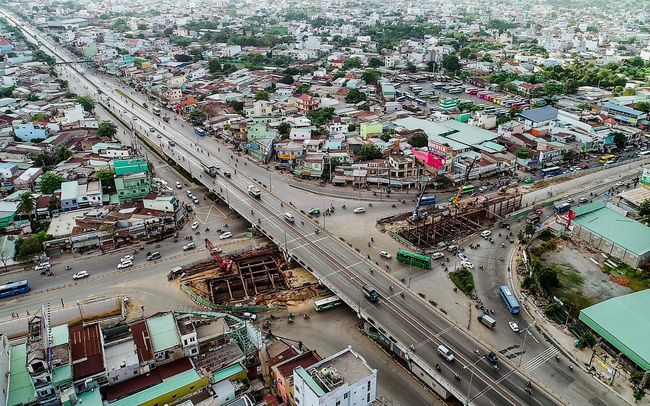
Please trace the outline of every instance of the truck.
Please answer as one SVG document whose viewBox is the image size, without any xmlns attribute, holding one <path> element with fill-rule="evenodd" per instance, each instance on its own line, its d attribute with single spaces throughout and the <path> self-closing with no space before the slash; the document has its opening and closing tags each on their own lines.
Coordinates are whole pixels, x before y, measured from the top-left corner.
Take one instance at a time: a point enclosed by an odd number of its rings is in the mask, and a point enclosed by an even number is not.
<svg viewBox="0 0 650 406">
<path fill-rule="evenodd" d="M 477 318 L 479 322 L 491 329 L 496 325 L 496 321 L 492 318 L 486 314 L 482 314 L 477 317 Z"/>
<path fill-rule="evenodd" d="M 261 194 L 261 193 L 260 189 L 259 189 L 253 185 L 249 185 L 247 188 L 249 195 L 250 195 L 255 198 L 260 198 Z"/>
<path fill-rule="evenodd" d="M 161 111 L 160 107 L 154 106 L 152 107 L 152 111 L 156 116 L 160 116 L 161 115 Z"/>
<path fill-rule="evenodd" d="M 363 292 L 367 299 L 372 302 L 377 302 L 379 299 L 379 295 L 376 291 L 375 289 L 374 289 L 368 285 L 364 285 L 363 288 Z"/>
<path fill-rule="evenodd" d="M 541 217 L 542 216 L 538 213 L 533 212 L 528 215 L 526 219 L 526 222 L 530 224 L 534 224 L 538 223 Z"/>
<path fill-rule="evenodd" d="M 216 177 L 217 175 L 217 168 L 214 166 L 209 166 L 203 163 L 202 162 L 202 166 L 205 173 L 212 177 Z"/>
</svg>

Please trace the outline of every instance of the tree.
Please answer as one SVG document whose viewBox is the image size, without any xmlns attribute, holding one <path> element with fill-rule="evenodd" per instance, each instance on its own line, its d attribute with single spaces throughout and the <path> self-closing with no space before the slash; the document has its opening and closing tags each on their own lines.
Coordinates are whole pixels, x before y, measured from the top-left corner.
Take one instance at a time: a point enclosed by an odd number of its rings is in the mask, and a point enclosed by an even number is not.
<svg viewBox="0 0 650 406">
<path fill-rule="evenodd" d="M 369 60 L 369 67 L 373 68 L 377 68 L 383 66 L 384 66 L 384 62 L 380 59 L 374 57 Z"/>
<path fill-rule="evenodd" d="M 385 142 L 388 142 L 391 138 L 391 134 L 387 133 L 383 133 L 380 137 L 381 140 Z"/>
<path fill-rule="evenodd" d="M 283 136 L 289 136 L 289 135 L 291 131 L 291 126 L 287 122 L 283 122 L 278 125 L 277 129 L 280 135 L 281 134 Z"/>
<path fill-rule="evenodd" d="M 353 124 L 349 124 L 348 127 L 348 132 L 352 132 L 356 131 L 356 126 Z"/>
<path fill-rule="evenodd" d="M 296 92 L 298 94 L 309 94 L 310 86 L 311 85 L 305 84 L 301 84 L 301 85 L 297 87 Z"/>
<path fill-rule="evenodd" d="M 289 75 L 290 74 L 286 74 L 277 82 L 280 83 L 290 85 L 294 83 L 294 81 L 293 76 Z"/>
<path fill-rule="evenodd" d="M 361 79 L 367 83 L 370 84 L 376 84 L 379 79 L 381 78 L 381 74 L 378 71 L 374 70 L 366 70 L 362 75 Z"/>
<path fill-rule="evenodd" d="M 620 132 L 613 132 L 608 135 L 612 136 L 613 134 L 613 141 L 615 145 L 616 145 L 618 149 L 622 149 L 624 148 L 627 141 L 627 137 L 624 133 Z"/>
<path fill-rule="evenodd" d="M 148 28 L 147 24 L 142 24 L 142 23 L 137 25 L 137 29 L 141 31 L 146 30 Z"/>
<path fill-rule="evenodd" d="M 52 213 L 61 211 L 62 207 L 60 199 L 55 195 L 53 195 L 49 200 L 47 209 L 51 217 Z"/>
<path fill-rule="evenodd" d="M 114 137 L 117 133 L 117 126 L 112 122 L 102 122 L 99 126 L 97 130 L 97 135 L 111 139 L 115 138 Z"/>
<path fill-rule="evenodd" d="M 66 179 L 54 173 L 49 172 L 41 175 L 40 189 L 42 193 L 46 194 L 50 194 L 61 187 L 61 185 Z"/>
<path fill-rule="evenodd" d="M 520 159 L 526 159 L 530 157 L 530 152 L 524 149 L 519 149 L 515 151 L 515 156 Z"/>
<path fill-rule="evenodd" d="M 312 125 L 317 126 L 321 126 L 331 122 L 334 112 L 334 108 L 328 107 L 317 111 L 314 111 L 307 113 L 306 117 L 311 121 Z"/>
<path fill-rule="evenodd" d="M 447 177 L 443 175 L 439 175 L 435 178 L 434 183 L 438 186 L 439 186 L 443 188 L 448 186 L 451 184 L 451 180 Z"/>
<path fill-rule="evenodd" d="M 229 103 L 230 105 L 236 112 L 241 113 L 243 112 L 244 103 L 240 101 L 235 100 L 231 100 Z"/>
<path fill-rule="evenodd" d="M 27 94 L 26 99 L 28 101 L 36 101 L 40 100 L 40 99 L 37 94 L 31 92 Z"/>
<path fill-rule="evenodd" d="M 343 69 L 348 70 L 346 69 L 357 68 L 361 68 L 362 64 L 361 63 L 361 59 L 357 57 L 353 57 L 355 58 L 350 58 L 345 61 L 343 65 Z"/>
<path fill-rule="evenodd" d="M 45 117 L 41 114 L 36 114 L 30 118 L 30 121 L 34 122 L 39 121 L 37 122 L 41 122 L 45 120 Z"/>
<path fill-rule="evenodd" d="M 168 27 L 164 29 L 162 33 L 164 36 L 169 37 L 173 34 L 173 29 L 172 27 Z"/>
<path fill-rule="evenodd" d="M 101 180 L 102 185 L 103 187 L 112 188 L 114 187 L 114 183 L 115 173 L 113 169 L 111 168 L 104 168 L 106 169 L 102 169 L 98 170 L 95 174 L 95 178 Z"/>
<path fill-rule="evenodd" d="M 56 157 L 56 161 L 57 163 L 62 162 L 68 159 L 72 156 L 72 152 L 65 146 L 60 146 L 56 151 L 55 155 Z"/>
<path fill-rule="evenodd" d="M 410 145 L 415 148 L 419 148 L 426 147 L 428 144 L 428 136 L 425 134 L 414 134 L 411 138 L 409 142 Z"/>
<path fill-rule="evenodd" d="M 443 68 L 447 70 L 448 71 L 453 72 L 458 71 L 460 67 L 458 58 L 456 55 L 452 54 L 447 54 L 443 59 L 442 64 Z"/>
<path fill-rule="evenodd" d="M 637 103 L 636 103 L 635 107 L 636 109 L 641 111 L 646 112 L 650 111 L 650 103 L 648 102 L 642 101 Z"/>
<path fill-rule="evenodd" d="M 7 264 L 10 259 L 12 259 L 15 254 L 15 253 L 12 255 L 10 256 L 3 251 L 1 252 L 0 253 L 0 261 L 3 265 L 4 267 L 4 271 L 7 272 Z M 14 237 L 9 237 L 12 238 Z"/>
<path fill-rule="evenodd" d="M 191 62 L 193 59 L 194 58 L 190 55 L 184 54 L 175 54 L 174 57 L 175 60 L 179 62 Z"/>
<path fill-rule="evenodd" d="M 188 115 L 189 120 L 193 123 L 203 122 L 205 120 L 206 116 L 205 112 L 199 109 L 195 108 L 193 109 L 192 109 Z"/>
<path fill-rule="evenodd" d="M 465 59 L 466 59 L 470 56 L 471 52 L 471 49 L 467 48 L 464 48 L 460 50 L 460 58 Z"/>
<path fill-rule="evenodd" d="M 406 69 L 411 73 L 415 73 L 417 71 L 417 67 L 412 63 L 409 60 L 406 65 Z"/>
<path fill-rule="evenodd" d="M 345 98 L 345 102 L 351 104 L 355 104 L 366 100 L 367 98 L 366 94 L 356 89 L 350 89 L 349 93 L 347 94 Z"/>
<path fill-rule="evenodd" d="M 56 82 L 59 83 L 60 87 L 65 90 L 68 89 L 69 83 L 67 80 L 60 79 L 56 79 Z"/>
<path fill-rule="evenodd" d="M 632 96 L 636 95 L 636 90 L 632 88 L 628 87 L 626 87 L 623 92 L 623 96 Z"/>
<path fill-rule="evenodd" d="M 41 242 L 34 236 L 23 239 L 19 238 L 15 243 L 16 249 L 16 254 L 15 259 L 20 262 L 25 262 L 33 260 L 36 255 L 43 251 L 43 247 Z"/>
<path fill-rule="evenodd" d="M 92 111 L 94 108 L 95 104 L 93 99 L 89 96 L 79 96 L 74 100 L 78 103 L 81 104 L 81 105 L 85 111 Z"/>
<path fill-rule="evenodd" d="M 641 203 L 637 212 L 641 216 L 650 216 L 650 199 L 647 199 Z"/>
<path fill-rule="evenodd" d="M 223 66 L 221 62 L 219 60 L 215 59 L 210 59 L 208 62 L 208 67 L 209 71 L 211 74 L 215 74 L 223 71 Z"/>
<path fill-rule="evenodd" d="M 596 343 L 596 338 L 593 333 L 592 334 L 589 330 L 582 335 L 582 336 L 579 341 L 580 341 L 580 347 L 582 348 L 593 347 Z"/>
<path fill-rule="evenodd" d="M 269 100 L 269 92 L 265 90 L 261 90 L 255 93 L 255 100 L 258 101 L 260 100 L 267 101 Z"/>
<path fill-rule="evenodd" d="M 384 155 L 379 148 L 371 144 L 363 145 L 358 154 L 360 161 L 365 161 L 382 158 Z"/>
<path fill-rule="evenodd" d="M 36 199 L 32 192 L 26 191 L 28 192 L 23 192 L 20 196 L 16 210 L 18 213 L 27 215 L 31 225 L 32 221 L 32 213 L 36 208 Z"/>
</svg>

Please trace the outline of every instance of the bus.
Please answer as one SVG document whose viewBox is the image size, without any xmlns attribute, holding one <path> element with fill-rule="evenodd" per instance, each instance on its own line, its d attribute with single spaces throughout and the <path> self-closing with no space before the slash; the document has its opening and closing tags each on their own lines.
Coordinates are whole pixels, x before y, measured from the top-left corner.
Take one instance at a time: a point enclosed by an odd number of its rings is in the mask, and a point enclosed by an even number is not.
<svg viewBox="0 0 650 406">
<path fill-rule="evenodd" d="M 448 91 L 449 94 L 457 94 L 462 93 L 462 89 L 457 87 L 455 88 L 453 88 Z"/>
<path fill-rule="evenodd" d="M 470 184 L 471 185 L 467 185 L 463 186 L 462 191 L 461 189 L 461 194 L 473 193 L 475 189 L 475 186 Z"/>
<path fill-rule="evenodd" d="M 418 267 L 427 269 L 431 269 L 431 258 L 427 256 L 414 253 L 400 249 L 397 252 L 396 259 L 401 262 L 412 265 Z"/>
<path fill-rule="evenodd" d="M 436 200 L 436 199 L 435 195 L 431 195 L 429 196 L 425 196 L 420 199 L 420 205 L 424 205 L 435 204 Z"/>
<path fill-rule="evenodd" d="M 604 163 L 612 161 L 612 162 L 616 160 L 616 156 L 614 155 L 605 155 L 600 158 L 599 162 L 604 164 Z"/>
<path fill-rule="evenodd" d="M 194 127 L 194 131 L 197 135 L 201 136 L 205 136 L 205 131 L 203 127 Z"/>
<path fill-rule="evenodd" d="M 422 91 L 423 89 L 423 87 L 419 85 L 410 85 L 409 87 L 412 92 L 414 92 L 414 94 L 418 94 L 417 93 Z"/>
<path fill-rule="evenodd" d="M 560 167 L 549 167 L 551 168 L 542 169 L 541 172 L 541 176 L 551 176 L 556 175 L 561 173 L 562 171 Z"/>
<path fill-rule="evenodd" d="M 571 206 L 571 204 L 569 203 L 565 203 L 561 204 L 554 206 L 553 212 L 557 214 L 561 214 L 570 210 Z"/>
<path fill-rule="evenodd" d="M 0 298 L 28 292 L 31 289 L 27 280 L 17 282 L 9 283 L 4 285 L 0 285 Z"/>
<path fill-rule="evenodd" d="M 161 111 L 160 107 L 154 106 L 152 107 L 152 111 L 156 116 L 160 116 L 161 115 Z"/>
<path fill-rule="evenodd" d="M 342 304 L 342 300 L 338 297 L 336 296 L 333 296 L 318 300 L 317 299 L 314 303 L 314 307 L 317 312 L 318 312 L 330 309 L 338 306 Z"/>
<path fill-rule="evenodd" d="M 511 290 L 508 286 L 501 286 L 499 289 L 499 294 L 505 303 L 508 310 L 511 314 L 516 314 L 520 312 L 520 307 L 518 302 Z"/>
</svg>

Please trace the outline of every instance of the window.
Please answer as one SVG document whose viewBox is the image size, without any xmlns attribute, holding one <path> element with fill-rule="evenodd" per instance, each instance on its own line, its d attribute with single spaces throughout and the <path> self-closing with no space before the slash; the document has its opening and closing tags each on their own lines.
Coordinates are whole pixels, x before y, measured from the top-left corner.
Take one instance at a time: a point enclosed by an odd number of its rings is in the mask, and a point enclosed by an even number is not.
<svg viewBox="0 0 650 406">
<path fill-rule="evenodd" d="M 367 402 L 370 402 L 370 393 L 368 393 L 367 396 Z"/>
<path fill-rule="evenodd" d="M 347 399 L 348 397 L 348 393 L 345 393 L 344 395 L 344 399 Z"/>
<path fill-rule="evenodd" d="M 367 388 L 368 391 L 370 391 L 371 387 L 371 381 L 368 381 Z"/>
<path fill-rule="evenodd" d="M 195 386 L 192 386 L 188 389 L 193 390 L 195 389 Z"/>
</svg>

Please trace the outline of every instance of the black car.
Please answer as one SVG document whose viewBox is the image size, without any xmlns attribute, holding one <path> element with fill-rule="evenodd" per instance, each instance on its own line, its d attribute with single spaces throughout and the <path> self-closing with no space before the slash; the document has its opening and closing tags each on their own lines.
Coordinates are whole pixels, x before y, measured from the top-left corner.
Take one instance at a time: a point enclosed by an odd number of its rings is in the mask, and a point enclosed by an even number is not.
<svg viewBox="0 0 650 406">
<path fill-rule="evenodd" d="M 499 222 L 499 227 L 502 228 L 509 228 L 510 226 L 511 225 L 507 222 L 501 222 L 500 224 Z"/>
</svg>

